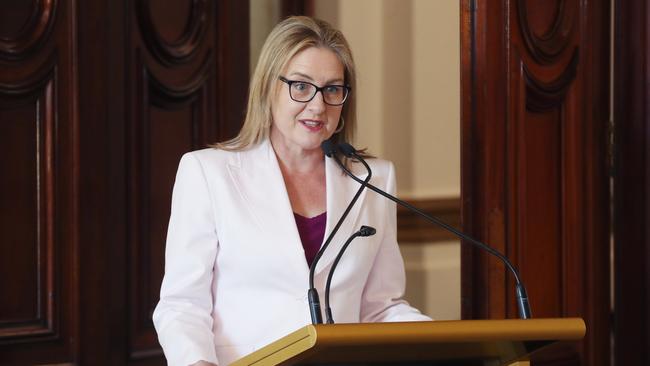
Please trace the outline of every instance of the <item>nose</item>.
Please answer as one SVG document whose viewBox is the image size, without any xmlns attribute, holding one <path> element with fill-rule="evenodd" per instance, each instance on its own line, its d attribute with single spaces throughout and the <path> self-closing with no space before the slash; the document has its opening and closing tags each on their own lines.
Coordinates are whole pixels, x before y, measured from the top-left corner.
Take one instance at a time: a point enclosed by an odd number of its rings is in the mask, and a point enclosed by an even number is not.
<svg viewBox="0 0 650 366">
<path fill-rule="evenodd" d="M 321 113 L 326 109 L 326 105 L 324 101 L 324 96 L 320 90 L 307 104 L 307 107 L 310 112 L 317 113 Z"/>
</svg>

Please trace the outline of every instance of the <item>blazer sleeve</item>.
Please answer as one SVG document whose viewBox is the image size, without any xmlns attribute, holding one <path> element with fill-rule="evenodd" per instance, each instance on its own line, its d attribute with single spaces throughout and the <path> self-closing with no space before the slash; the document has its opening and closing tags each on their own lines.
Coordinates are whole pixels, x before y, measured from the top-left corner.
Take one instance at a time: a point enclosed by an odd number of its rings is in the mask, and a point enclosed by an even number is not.
<svg viewBox="0 0 650 366">
<path fill-rule="evenodd" d="M 217 364 L 214 337 L 212 330 L 213 322 L 212 314 L 213 302 L 211 288 L 213 277 L 213 268 L 218 248 L 218 241 L 208 185 L 200 162 L 191 152 L 181 158 L 172 195 L 171 213 L 167 237 L 165 257 L 165 273 L 161 289 L 160 300 L 153 314 L 154 325 L 169 365 L 174 366 L 186 366 L 202 360 Z"/>
<path fill-rule="evenodd" d="M 427 321 L 432 319 L 422 314 L 418 310 L 412 307 L 402 298 L 405 291 L 406 279 L 403 259 L 399 250 L 396 237 L 396 204 L 390 200 L 387 205 L 385 224 L 383 228 L 383 237 L 372 267 L 363 291 L 361 309 L 361 322 L 413 321 Z M 395 195 L 396 187 L 394 165 L 388 162 L 388 171 L 385 190 L 392 195 Z"/>
</svg>

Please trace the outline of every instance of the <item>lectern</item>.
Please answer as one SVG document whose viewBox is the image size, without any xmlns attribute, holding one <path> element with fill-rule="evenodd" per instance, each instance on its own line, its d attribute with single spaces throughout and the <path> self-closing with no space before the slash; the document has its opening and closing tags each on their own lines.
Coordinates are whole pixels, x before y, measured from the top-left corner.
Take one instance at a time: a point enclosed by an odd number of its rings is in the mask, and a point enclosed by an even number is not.
<svg viewBox="0 0 650 366">
<path fill-rule="evenodd" d="M 529 365 L 529 355 L 553 343 L 564 341 L 576 341 L 582 339 L 586 330 L 584 321 L 579 318 L 553 318 L 549 319 L 474 320 L 446 321 L 308 325 L 234 362 L 234 366 L 255 365 L 391 365 L 501 365 L 518 366 Z"/>
</svg>

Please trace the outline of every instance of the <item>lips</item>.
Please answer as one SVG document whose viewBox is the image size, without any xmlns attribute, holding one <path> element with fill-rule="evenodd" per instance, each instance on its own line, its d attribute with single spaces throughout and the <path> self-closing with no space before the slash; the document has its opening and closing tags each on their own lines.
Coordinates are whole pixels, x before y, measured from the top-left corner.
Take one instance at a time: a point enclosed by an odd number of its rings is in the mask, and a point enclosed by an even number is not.
<svg viewBox="0 0 650 366">
<path fill-rule="evenodd" d="M 299 122 L 309 130 L 313 132 L 319 131 L 323 128 L 324 124 L 323 121 L 306 119 L 300 120 L 301 121 Z"/>
</svg>

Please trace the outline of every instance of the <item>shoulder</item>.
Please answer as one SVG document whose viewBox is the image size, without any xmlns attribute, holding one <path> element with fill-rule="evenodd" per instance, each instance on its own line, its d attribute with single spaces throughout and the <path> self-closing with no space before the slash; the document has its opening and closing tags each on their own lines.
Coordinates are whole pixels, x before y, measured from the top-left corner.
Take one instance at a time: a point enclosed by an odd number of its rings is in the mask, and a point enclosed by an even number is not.
<svg viewBox="0 0 650 366">
<path fill-rule="evenodd" d="M 234 158 L 234 157 L 237 152 L 223 150 L 215 148 L 205 148 L 203 149 L 197 150 L 185 153 L 182 157 L 180 161 L 187 160 L 194 160 L 202 164 L 211 163 L 226 163 Z"/>
<path fill-rule="evenodd" d="M 388 189 L 395 185 L 395 169 L 393 164 L 391 161 L 377 158 L 366 158 L 365 160 L 370 167 L 372 176 L 370 182 L 377 187 L 384 189 Z M 366 176 L 367 172 L 366 168 L 360 163 L 354 160 L 349 162 L 349 169 L 358 177 Z"/>
<path fill-rule="evenodd" d="M 181 157 L 177 167 L 176 180 L 190 179 L 209 180 L 213 179 L 216 174 L 226 171 L 227 166 L 232 159 L 235 153 L 214 148 L 207 148 L 184 153 Z"/>
<path fill-rule="evenodd" d="M 367 158 L 366 161 L 370 166 L 374 173 L 375 171 L 379 172 L 386 173 L 388 174 L 394 170 L 394 165 L 391 161 L 378 158 Z"/>
<path fill-rule="evenodd" d="M 192 151 L 184 154 L 181 158 L 179 170 L 183 170 L 185 166 L 194 167 L 201 170 L 206 177 L 211 178 L 214 176 L 223 176 L 225 172 L 232 169 L 239 170 L 244 167 L 246 167 L 254 169 L 266 161 L 265 157 L 269 154 L 267 145 L 263 144 L 258 144 L 242 150 L 227 150 L 213 147 Z"/>
<path fill-rule="evenodd" d="M 367 162 L 371 169 L 373 177 L 390 179 L 394 174 L 394 165 L 391 161 L 378 158 L 366 158 L 365 161 Z M 351 162 L 353 172 L 354 171 L 360 173 L 364 172 L 365 174 L 365 169 L 361 163 L 354 161 Z"/>
<path fill-rule="evenodd" d="M 220 149 L 218 148 L 210 147 L 185 153 L 181 158 L 180 163 L 181 166 L 188 164 L 191 165 L 198 165 L 202 170 L 207 171 L 219 170 L 220 171 L 228 165 L 239 165 L 240 157 L 241 154 L 247 152 L 245 150 L 241 151 L 233 151 Z"/>
</svg>

